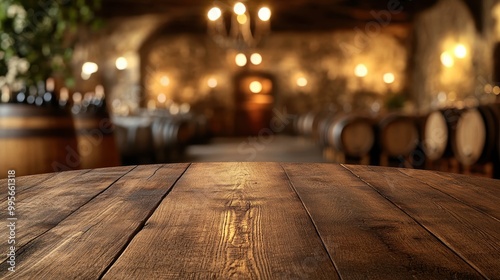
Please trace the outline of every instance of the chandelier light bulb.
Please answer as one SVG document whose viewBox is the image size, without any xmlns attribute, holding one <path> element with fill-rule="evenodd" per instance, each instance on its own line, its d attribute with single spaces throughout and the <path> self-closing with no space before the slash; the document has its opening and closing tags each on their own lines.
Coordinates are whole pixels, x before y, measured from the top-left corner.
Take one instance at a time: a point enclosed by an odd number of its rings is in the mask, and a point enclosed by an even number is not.
<svg viewBox="0 0 500 280">
<path fill-rule="evenodd" d="M 355 68 L 355 75 L 358 77 L 363 77 L 367 76 L 368 72 L 368 71 L 367 67 L 363 64 L 358 64 Z"/>
<path fill-rule="evenodd" d="M 455 56 L 458 58 L 462 59 L 466 57 L 467 53 L 467 49 L 463 44 L 459 44 L 455 47 L 454 52 Z"/>
<path fill-rule="evenodd" d="M 240 15 L 246 14 L 245 13 L 246 11 L 246 7 L 243 3 L 239 2 L 234 5 L 234 10 L 235 14 Z"/>
<path fill-rule="evenodd" d="M 254 53 L 250 56 L 250 60 L 252 64 L 256 65 L 260 65 L 262 62 L 262 56 L 258 53 Z"/>
<path fill-rule="evenodd" d="M 222 13 L 219 7 L 214 7 L 210 9 L 207 15 L 209 20 L 211 21 L 215 21 L 219 19 L 221 17 Z"/>
<path fill-rule="evenodd" d="M 452 56 L 447 52 L 443 52 L 440 57 L 442 63 L 445 67 L 450 68 L 454 66 L 454 60 Z"/>
<path fill-rule="evenodd" d="M 262 84 L 258 81 L 254 81 L 249 84 L 249 88 L 252 93 L 259 93 L 261 92 L 263 88 Z"/>
<path fill-rule="evenodd" d="M 265 7 L 261 7 L 263 8 L 259 9 L 258 14 L 259 19 L 263 21 L 267 21 L 269 20 L 271 16 L 271 12 L 269 8 Z"/>
<path fill-rule="evenodd" d="M 242 53 L 238 53 L 235 58 L 235 61 L 236 65 L 242 67 L 246 65 L 247 64 L 247 60 L 246 56 Z"/>
</svg>

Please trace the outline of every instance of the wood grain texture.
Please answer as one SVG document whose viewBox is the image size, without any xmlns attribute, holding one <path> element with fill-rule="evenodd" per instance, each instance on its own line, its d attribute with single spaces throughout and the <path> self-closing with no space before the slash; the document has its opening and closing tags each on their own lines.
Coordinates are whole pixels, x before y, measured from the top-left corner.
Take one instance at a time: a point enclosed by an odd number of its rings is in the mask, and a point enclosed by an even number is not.
<svg viewBox="0 0 500 280">
<path fill-rule="evenodd" d="M 447 195 L 400 172 L 396 169 L 362 166 L 344 166 L 349 170 L 394 204 L 433 234 L 437 238 L 473 267 L 485 277 L 493 279 L 498 278 L 500 270 L 500 240 L 499 221 Z M 428 171 L 428 180 L 434 180 L 437 176 Z M 493 199 L 486 197 L 482 199 Z"/>
<path fill-rule="evenodd" d="M 451 196 L 452 197 L 486 214 L 491 216 L 500 221 L 500 207 L 499 203 L 500 199 L 500 181 L 489 179 L 483 180 L 484 184 L 476 185 L 466 182 L 470 177 L 459 175 L 450 176 L 450 174 L 444 173 L 433 172 L 433 176 L 429 176 L 429 173 L 421 170 L 407 169 L 400 169 L 399 171 L 421 182 Z M 488 197 L 491 199 L 484 199 Z"/>
<path fill-rule="evenodd" d="M 275 163 L 206 163 L 192 165 L 183 176 L 112 267 L 104 276 L 104 279 L 132 279 L 136 278 L 149 279 L 205 279 L 209 278 L 226 279 L 286 279 L 290 278 L 329 279 L 337 279 L 338 276 L 314 227 L 296 194 L 292 189 L 280 165 Z"/>
<path fill-rule="evenodd" d="M 350 172 L 339 165 L 321 164 L 282 164 L 314 222 L 337 268 L 342 279 L 455 279 L 478 279 L 482 277 L 467 264 L 403 212 Z"/>
<path fill-rule="evenodd" d="M 42 192 L 46 200 L 62 205 L 86 195 L 95 195 L 95 186 L 102 185 L 104 191 L 80 207 L 67 205 L 58 211 L 70 211 L 70 215 L 56 225 L 51 225 L 52 228 L 24 246 L 17 253 L 17 262 L 16 273 L 9 275 L 14 279 L 96 279 L 108 267 L 146 220 L 177 179 L 182 175 L 188 165 L 183 163 L 162 168 L 158 166 L 140 166 L 128 172 L 131 167 L 122 167 L 96 170 L 69 182 L 75 185 L 69 185 L 62 181 L 56 186 L 65 190 L 53 193 L 49 190 Z M 0 266 L 0 277 L 6 276 L 7 271 L 7 265 L 4 261 Z M 33 203 L 28 206 L 41 211 L 46 206 L 43 202 L 37 205 Z M 123 174 L 127 174 L 117 182 L 112 181 Z M 87 190 L 89 180 L 92 191 Z M 35 226 L 30 226 L 30 231 Z"/>
</svg>

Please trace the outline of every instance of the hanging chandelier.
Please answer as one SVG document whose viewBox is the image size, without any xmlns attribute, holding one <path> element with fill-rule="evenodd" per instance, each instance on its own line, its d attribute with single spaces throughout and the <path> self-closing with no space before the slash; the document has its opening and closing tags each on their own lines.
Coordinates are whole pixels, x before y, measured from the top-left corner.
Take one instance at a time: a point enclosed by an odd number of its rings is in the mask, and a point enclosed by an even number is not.
<svg viewBox="0 0 500 280">
<path fill-rule="evenodd" d="M 208 22 L 208 33 L 220 47 L 235 49 L 242 51 L 248 49 L 257 47 L 270 32 L 270 26 L 271 10 L 266 6 L 259 7 L 257 11 L 250 9 L 242 2 L 236 2 L 232 7 L 221 3 L 215 3 L 213 7 L 207 12 Z"/>
</svg>

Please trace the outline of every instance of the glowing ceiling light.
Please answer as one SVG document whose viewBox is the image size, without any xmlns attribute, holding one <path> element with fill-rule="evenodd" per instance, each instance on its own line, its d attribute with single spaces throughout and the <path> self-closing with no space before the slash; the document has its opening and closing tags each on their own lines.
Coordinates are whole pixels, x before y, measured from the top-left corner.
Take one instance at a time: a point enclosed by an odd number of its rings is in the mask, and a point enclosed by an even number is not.
<svg viewBox="0 0 500 280">
<path fill-rule="evenodd" d="M 165 75 L 161 77 L 160 82 L 162 86 L 168 86 L 170 84 L 170 80 L 168 76 Z"/>
<path fill-rule="evenodd" d="M 240 15 L 238 15 L 237 18 L 237 22 L 242 25 L 247 23 L 247 16 L 244 14 Z"/>
<path fill-rule="evenodd" d="M 236 65 L 242 67 L 246 65 L 247 64 L 247 60 L 246 56 L 242 53 L 238 53 L 235 58 L 235 61 Z"/>
<path fill-rule="evenodd" d="M 246 11 L 246 7 L 243 3 L 239 2 L 234 5 L 234 10 L 235 14 L 239 15 L 243 15 Z"/>
<path fill-rule="evenodd" d="M 363 77 L 367 76 L 368 72 L 368 71 L 367 67 L 363 64 L 358 64 L 355 68 L 355 75 L 358 77 Z"/>
<path fill-rule="evenodd" d="M 118 57 L 115 62 L 115 65 L 118 70 L 123 70 L 127 68 L 128 66 L 128 62 L 126 58 L 122 57 Z"/>
<path fill-rule="evenodd" d="M 252 64 L 257 65 L 261 64 L 262 62 L 262 56 L 258 53 L 254 53 L 250 56 L 250 60 Z"/>
<path fill-rule="evenodd" d="M 459 44 L 455 47 L 454 52 L 455 56 L 458 58 L 462 59 L 466 57 L 467 53 L 467 49 L 463 44 Z"/>
<path fill-rule="evenodd" d="M 82 73 L 88 75 L 90 75 L 98 71 L 98 65 L 96 63 L 92 62 L 85 62 L 82 66 Z"/>
<path fill-rule="evenodd" d="M 393 73 L 385 73 L 383 77 L 383 79 L 386 84 L 390 84 L 394 83 L 395 79 L 395 77 Z"/>
<path fill-rule="evenodd" d="M 304 77 L 299 77 L 296 82 L 297 86 L 302 87 L 303 87 L 307 86 L 308 82 L 306 78 Z"/>
<path fill-rule="evenodd" d="M 440 57 L 442 63 L 445 67 L 450 68 L 454 66 L 454 60 L 452 56 L 447 52 L 443 52 Z"/>
<path fill-rule="evenodd" d="M 222 14 L 221 10 L 217 7 L 214 7 L 210 9 L 207 15 L 208 19 L 211 21 L 215 21 L 220 18 Z"/>
<path fill-rule="evenodd" d="M 209 88 L 213 88 L 212 89 L 217 87 L 218 83 L 217 79 L 213 78 L 209 78 L 207 81 L 207 84 Z"/>
<path fill-rule="evenodd" d="M 262 84 L 258 81 L 254 81 L 250 83 L 249 88 L 252 93 L 259 93 L 261 92 L 263 88 Z"/>
<path fill-rule="evenodd" d="M 259 9 L 258 14 L 259 19 L 263 21 L 268 21 L 271 17 L 271 13 L 270 9 L 266 7 L 261 7 L 263 8 Z"/>
</svg>

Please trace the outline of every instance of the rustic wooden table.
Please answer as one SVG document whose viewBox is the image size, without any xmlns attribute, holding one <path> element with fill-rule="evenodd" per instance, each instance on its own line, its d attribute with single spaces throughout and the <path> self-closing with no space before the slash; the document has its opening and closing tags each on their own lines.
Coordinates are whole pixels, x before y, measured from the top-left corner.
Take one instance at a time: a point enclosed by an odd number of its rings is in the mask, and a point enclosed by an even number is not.
<svg viewBox="0 0 500 280">
<path fill-rule="evenodd" d="M 196 163 L 121 167 L 67 172 L 20 177 L 16 178 L 15 272 L 10 272 L 7 254 L 2 253 L 0 277 L 23 279 L 206 279 L 303 279 L 500 279 L 500 181 L 496 180 L 425 171 L 363 166 L 324 164 L 260 163 Z M 0 236 L 4 237 L 3 251 L 8 252 L 7 238 L 12 232 L 8 226 L 1 226 Z M 8 224 L 9 213 L 3 209 L 0 218 Z M 7 180 L 1 180 L 2 189 L 6 190 Z"/>
</svg>

